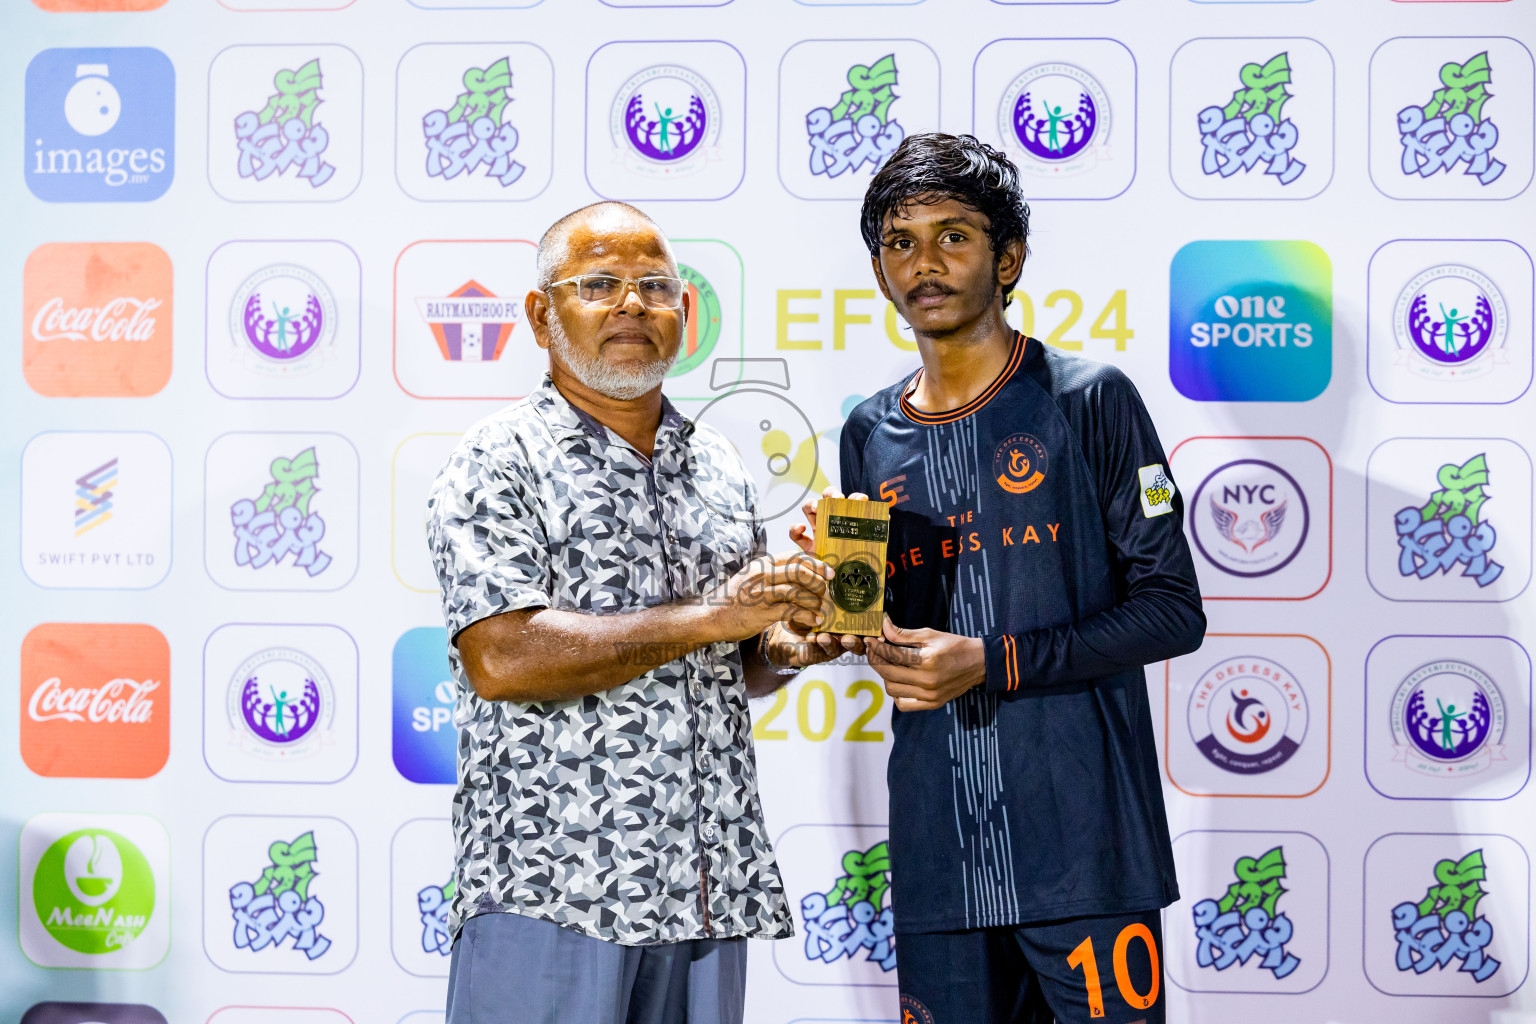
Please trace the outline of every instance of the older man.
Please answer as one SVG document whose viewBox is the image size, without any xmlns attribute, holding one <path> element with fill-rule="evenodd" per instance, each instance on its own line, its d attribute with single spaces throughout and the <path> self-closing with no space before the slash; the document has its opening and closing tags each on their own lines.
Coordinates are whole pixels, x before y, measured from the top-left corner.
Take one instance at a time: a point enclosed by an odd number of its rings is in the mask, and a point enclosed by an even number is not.
<svg viewBox="0 0 1536 1024">
<path fill-rule="evenodd" d="M 534 393 L 474 426 L 444 467 L 431 495 L 429 533 L 450 638 L 449 661 L 458 686 L 459 780 L 454 806 L 457 864 L 448 1024 L 660 1024 L 740 1021 L 744 997 L 746 936 L 781 938 L 793 930 L 758 800 L 746 697 L 775 689 L 806 653 L 784 627 L 815 628 L 830 568 L 798 551 L 768 558 L 752 480 L 722 435 L 681 415 L 659 390 L 680 346 L 690 306 L 670 246 L 648 216 L 622 203 L 600 203 L 574 212 L 552 226 L 539 244 L 538 287 L 525 298 L 527 320 L 550 361 L 549 375 Z"/>
</svg>

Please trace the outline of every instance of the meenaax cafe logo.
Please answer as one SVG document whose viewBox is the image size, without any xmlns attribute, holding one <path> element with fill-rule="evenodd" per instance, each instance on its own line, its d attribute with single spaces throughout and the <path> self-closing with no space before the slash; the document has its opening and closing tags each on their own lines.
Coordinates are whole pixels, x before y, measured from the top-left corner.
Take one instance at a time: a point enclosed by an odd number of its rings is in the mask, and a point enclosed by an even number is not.
<svg viewBox="0 0 1536 1024">
<path fill-rule="evenodd" d="M 35 774 L 54 777 L 143 778 L 156 774 L 166 763 L 169 750 L 169 647 L 163 635 L 150 625 L 50 623 L 36 626 L 23 641 L 21 653 L 20 746 L 23 759 Z"/>
<path fill-rule="evenodd" d="M 169 379 L 172 362 L 172 264 L 165 251 L 149 243 L 52 243 L 40 246 L 29 255 L 24 271 L 23 372 L 33 390 L 48 397 L 145 396 L 159 392 Z"/>
</svg>

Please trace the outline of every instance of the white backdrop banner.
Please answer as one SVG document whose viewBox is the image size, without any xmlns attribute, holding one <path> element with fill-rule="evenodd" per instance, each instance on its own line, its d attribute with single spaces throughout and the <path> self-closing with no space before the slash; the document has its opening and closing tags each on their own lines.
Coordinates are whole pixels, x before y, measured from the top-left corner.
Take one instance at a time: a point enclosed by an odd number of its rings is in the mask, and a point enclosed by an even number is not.
<svg viewBox="0 0 1536 1024">
<path fill-rule="evenodd" d="M 721 428 L 755 476 L 780 549 L 805 495 L 837 482 L 838 430 L 854 405 L 919 365 L 911 333 L 877 292 L 857 230 L 858 199 L 902 138 L 934 129 L 978 134 L 1018 162 L 1033 209 L 1031 251 L 1009 317 L 1048 345 L 1124 368 L 1149 404 L 1182 495 L 1211 630 L 1200 652 L 1147 669 L 1182 898 L 1164 913 L 1168 1019 L 1203 1024 L 1530 1024 L 1532 647 L 1533 174 L 1533 8 L 1527 0 L 1136 0 L 823 2 L 784 0 L 12 0 L 0 16 L 1 132 L 11 154 L 0 297 L 16 345 L 0 391 L 3 437 L 0 659 L 11 688 L 0 747 L 0 903 L 17 941 L 0 944 L 0 1016 L 37 1024 L 441 1024 L 448 968 L 454 694 L 424 527 L 426 487 L 465 428 L 535 386 L 546 364 L 522 320 L 537 238 L 557 216 L 602 197 L 638 202 L 671 234 L 698 313 L 665 389 L 686 413 Z M 795 937 L 751 948 L 748 1020 L 754 1024 L 897 1021 L 885 778 L 891 705 L 867 664 L 811 669 L 753 710 L 764 801 L 796 921 Z"/>
</svg>

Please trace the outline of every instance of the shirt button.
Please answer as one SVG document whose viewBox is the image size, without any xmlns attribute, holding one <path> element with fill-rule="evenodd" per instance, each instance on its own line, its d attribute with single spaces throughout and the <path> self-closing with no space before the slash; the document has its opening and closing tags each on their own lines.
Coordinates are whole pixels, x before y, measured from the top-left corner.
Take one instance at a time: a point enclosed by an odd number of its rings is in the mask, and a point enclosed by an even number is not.
<svg viewBox="0 0 1536 1024">
<path fill-rule="evenodd" d="M 696 700 L 701 700 L 703 696 L 703 686 L 701 680 L 695 679 L 690 682 L 690 690 L 692 697 Z"/>
<path fill-rule="evenodd" d="M 707 821 L 702 825 L 701 832 L 703 840 L 707 843 L 713 843 L 717 840 L 718 831 L 716 825 L 712 822 Z"/>
</svg>

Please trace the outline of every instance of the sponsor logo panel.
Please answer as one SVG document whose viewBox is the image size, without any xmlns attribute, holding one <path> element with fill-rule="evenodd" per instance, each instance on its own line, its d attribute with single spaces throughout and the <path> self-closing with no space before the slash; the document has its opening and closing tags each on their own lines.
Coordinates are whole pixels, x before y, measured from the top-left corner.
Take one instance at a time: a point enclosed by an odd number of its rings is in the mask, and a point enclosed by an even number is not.
<svg viewBox="0 0 1536 1024">
<path fill-rule="evenodd" d="M 1317 398 L 1327 388 L 1332 376 L 1332 265 L 1326 253 L 1314 243 L 1293 241 L 1194 241 L 1181 247 L 1171 266 L 1169 367 L 1171 379 L 1181 395 L 1197 401 L 1246 401 L 1301 402 Z"/>
<path fill-rule="evenodd" d="M 1332 573 L 1332 463 L 1326 451 L 1308 438 L 1255 437 L 1247 438 L 1196 437 L 1179 444 L 1170 457 L 1171 471 L 1186 484 L 1186 527 L 1205 599 L 1307 599 L 1326 587 Z"/>
<path fill-rule="evenodd" d="M 1368 848 L 1364 861 L 1364 957 L 1366 978 L 1379 992 L 1402 996 L 1497 997 L 1518 990 L 1528 974 L 1530 860 L 1522 846 L 1510 836 L 1490 834 L 1395 833 L 1380 837 Z"/>
<path fill-rule="evenodd" d="M 162 962 L 170 943 L 170 878 L 169 837 L 161 823 L 146 815 L 45 813 L 25 822 L 20 835 L 20 939 L 23 953 L 41 967 L 145 970 Z"/>
<path fill-rule="evenodd" d="M 143 202 L 159 198 L 170 186 L 175 170 L 174 115 L 175 74 L 170 60 L 157 49 L 142 47 L 48 50 L 38 53 L 26 67 L 24 178 L 35 197 L 49 202 Z"/>
<path fill-rule="evenodd" d="M 1394 438 L 1379 445 L 1367 461 L 1367 573 L 1374 590 L 1391 601 L 1508 601 L 1526 590 L 1531 574 L 1532 471 L 1529 457 L 1517 443 L 1503 439 Z"/>
<path fill-rule="evenodd" d="M 172 554 L 172 470 L 170 448 L 158 437 L 148 433 L 62 432 L 37 435 L 22 453 L 21 554 L 25 573 L 38 586 L 65 589 L 145 589 L 156 586 L 169 572 Z"/>
<path fill-rule="evenodd" d="M 1398 636 L 1387 637 L 1373 647 L 1366 662 L 1365 721 L 1365 765 L 1370 784 L 1382 795 L 1398 799 L 1485 800 L 1506 799 L 1522 790 L 1530 776 L 1530 714 L 1531 660 L 1522 646 L 1512 638 L 1496 636 Z"/>
<path fill-rule="evenodd" d="M 320 817 L 226 816 L 212 823 L 203 841 L 203 944 L 210 961 L 222 970 L 241 973 L 335 974 L 349 966 L 356 953 L 358 900 L 357 841 L 350 829 L 336 818 Z"/>
<path fill-rule="evenodd" d="M 213 59 L 208 78 L 209 130 L 208 178 L 212 187 L 223 198 L 238 202 L 331 202 L 348 196 L 356 187 L 362 175 L 363 69 L 357 54 L 342 45 L 239 45 L 226 48 Z"/>
<path fill-rule="evenodd" d="M 1331 769 L 1331 658 L 1321 644 L 1306 635 L 1210 634 L 1199 652 L 1167 663 L 1167 764 L 1170 780 L 1189 796 L 1309 797 L 1325 783 Z"/>
<path fill-rule="evenodd" d="M 1137 67 L 1129 49 L 1112 39 L 1001 39 L 987 45 L 977 57 L 973 70 L 973 130 L 979 138 L 1004 150 L 1019 168 L 1026 195 L 1033 198 L 1109 199 L 1126 191 L 1136 171 Z"/>
<path fill-rule="evenodd" d="M 24 762 L 38 775 L 75 778 L 146 778 L 157 774 L 169 758 L 170 652 L 166 638 L 154 627 L 140 624 L 48 623 L 31 629 L 21 644 L 20 748 Z"/>
<path fill-rule="evenodd" d="M 1163 912 L 1169 979 L 1186 991 L 1286 995 L 1302 994 L 1316 988 L 1328 972 L 1330 951 L 1331 878 L 1329 856 L 1317 838 L 1303 832 L 1228 831 L 1189 831 L 1174 839 L 1173 851 L 1184 897 Z"/>
</svg>

